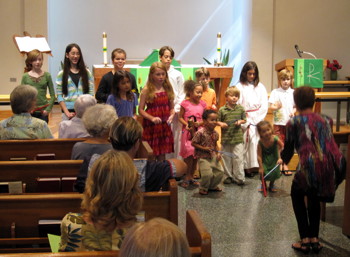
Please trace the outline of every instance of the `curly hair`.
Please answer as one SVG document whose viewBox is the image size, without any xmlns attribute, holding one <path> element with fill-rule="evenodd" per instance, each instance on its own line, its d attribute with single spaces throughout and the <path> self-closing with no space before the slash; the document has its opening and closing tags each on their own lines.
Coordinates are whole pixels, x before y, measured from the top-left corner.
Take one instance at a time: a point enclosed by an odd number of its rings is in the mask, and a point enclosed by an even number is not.
<svg viewBox="0 0 350 257">
<path fill-rule="evenodd" d="M 141 209 L 143 201 L 143 196 L 139 186 L 139 182 L 138 173 L 132 160 L 126 152 L 121 151 L 109 150 L 102 155 L 94 164 L 91 171 L 88 176 L 85 190 L 83 196 L 81 207 L 83 211 L 83 215 L 86 219 L 94 224 L 97 229 L 111 231 L 117 228 L 128 228 L 136 222 L 136 216 Z"/>
<path fill-rule="evenodd" d="M 174 99 L 174 92 L 171 84 L 169 80 L 167 70 L 164 64 L 160 62 L 155 62 L 151 65 L 148 79 L 146 85 L 144 89 L 145 90 L 147 90 L 143 92 L 147 92 L 147 102 L 153 102 L 155 95 L 155 86 L 152 80 L 152 76 L 155 72 L 157 68 L 158 68 L 164 71 L 166 75 L 166 78 L 163 84 L 163 87 L 168 96 L 169 101 L 172 102 Z"/>
<path fill-rule="evenodd" d="M 186 95 L 186 97 L 190 97 L 190 94 L 194 91 L 197 86 L 201 86 L 203 89 L 204 85 L 198 82 L 196 82 L 192 80 L 186 80 L 184 83 L 184 91 Z"/>
</svg>

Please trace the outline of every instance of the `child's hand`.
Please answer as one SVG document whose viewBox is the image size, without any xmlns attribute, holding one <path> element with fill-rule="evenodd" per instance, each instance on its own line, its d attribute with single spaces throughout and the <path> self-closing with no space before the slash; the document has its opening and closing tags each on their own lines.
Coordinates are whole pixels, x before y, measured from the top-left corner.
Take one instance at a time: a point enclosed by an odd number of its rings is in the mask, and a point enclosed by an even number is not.
<svg viewBox="0 0 350 257">
<path fill-rule="evenodd" d="M 214 110 L 218 109 L 217 108 L 215 104 L 213 104 L 211 108 Z"/>
<path fill-rule="evenodd" d="M 157 117 L 154 117 L 150 120 L 155 124 L 160 124 L 162 122 L 161 118 Z"/>
<path fill-rule="evenodd" d="M 217 123 L 220 127 L 224 129 L 228 128 L 228 124 L 227 123 L 218 121 Z"/>
<path fill-rule="evenodd" d="M 171 114 L 168 119 L 167 122 L 168 126 L 169 125 L 171 124 L 173 120 L 174 114 Z"/>
<path fill-rule="evenodd" d="M 280 109 L 282 107 L 282 103 L 280 101 L 276 101 L 276 103 L 275 104 L 277 109 Z"/>
<path fill-rule="evenodd" d="M 282 164 L 283 162 L 283 161 L 280 157 L 277 162 L 277 164 Z"/>
</svg>

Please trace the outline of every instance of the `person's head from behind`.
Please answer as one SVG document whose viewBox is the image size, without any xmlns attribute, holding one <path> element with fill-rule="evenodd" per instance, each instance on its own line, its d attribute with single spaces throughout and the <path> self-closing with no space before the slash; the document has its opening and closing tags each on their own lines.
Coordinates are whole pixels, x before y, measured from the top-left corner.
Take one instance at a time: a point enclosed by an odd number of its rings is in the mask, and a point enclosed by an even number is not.
<svg viewBox="0 0 350 257">
<path fill-rule="evenodd" d="M 175 55 L 175 53 L 173 49 L 169 46 L 162 46 L 164 47 L 160 48 L 159 53 L 160 61 L 165 65 L 167 70 L 168 70 Z"/>
<path fill-rule="evenodd" d="M 118 117 L 117 116 L 116 111 L 113 106 L 105 104 L 97 104 L 87 108 L 82 118 L 83 123 L 87 131 L 92 137 L 101 138 L 107 138 L 111 127 L 114 122 Z"/>
<path fill-rule="evenodd" d="M 285 90 L 286 90 L 291 87 L 293 87 L 293 74 L 290 70 L 286 69 L 282 69 L 278 74 L 278 83 L 281 88 Z"/>
<path fill-rule="evenodd" d="M 199 102 L 202 96 L 203 92 L 203 86 L 201 83 L 193 81 L 194 80 L 188 80 L 184 82 L 184 90 L 186 94 L 186 97 L 189 97 L 192 101 L 197 102 Z"/>
<path fill-rule="evenodd" d="M 126 94 L 126 95 L 128 99 L 132 96 L 131 87 L 131 81 L 129 73 L 123 70 L 119 70 L 114 73 L 113 80 L 112 93 L 115 97 L 120 98 L 121 94 Z"/>
<path fill-rule="evenodd" d="M 226 88 L 225 95 L 226 101 L 230 107 L 234 105 L 238 103 L 237 102 L 240 96 L 240 92 L 238 88 L 234 86 L 233 86 Z"/>
<path fill-rule="evenodd" d="M 188 242 L 186 237 L 179 227 L 169 221 L 162 218 L 155 218 L 143 223 L 137 224 L 129 230 L 122 244 L 119 255 L 121 257 L 171 257 L 191 257 Z"/>
<path fill-rule="evenodd" d="M 15 114 L 28 113 L 32 111 L 35 107 L 37 99 L 37 95 L 38 93 L 37 89 L 32 86 L 28 85 L 20 85 L 16 87 L 15 87 L 13 91 L 11 92 L 10 97 L 10 101 L 12 112 Z"/>
<path fill-rule="evenodd" d="M 252 61 L 248 61 L 243 67 L 240 76 L 240 82 L 244 84 L 250 83 L 254 85 L 255 86 L 257 86 L 259 82 L 259 71 L 256 63 Z"/>
<path fill-rule="evenodd" d="M 303 87 L 296 88 L 293 95 L 295 104 L 298 111 L 303 111 L 308 109 L 312 109 L 314 105 L 315 101 L 315 93 L 313 88 L 309 86 L 301 86 Z"/>
<path fill-rule="evenodd" d="M 131 117 L 125 116 L 121 117 L 115 121 L 110 130 L 109 138 L 114 149 L 120 151 L 124 151 L 128 152 L 131 157 L 134 157 L 139 147 L 142 136 L 143 129 L 139 122 Z"/>
<path fill-rule="evenodd" d="M 210 130 L 214 130 L 217 125 L 218 113 L 214 110 L 209 109 L 204 111 L 202 116 L 203 122 L 203 126 L 209 129 Z"/>
<path fill-rule="evenodd" d="M 35 49 L 31 51 L 27 54 L 27 57 L 25 61 L 26 66 L 25 68 L 25 72 L 28 72 L 32 70 L 33 69 L 41 69 L 41 68 L 43 64 L 43 55 L 39 50 Z"/>
<path fill-rule="evenodd" d="M 202 83 L 204 90 L 206 90 L 208 88 L 210 80 L 210 75 L 209 70 L 204 67 L 200 67 L 202 68 L 196 70 L 195 73 L 196 81 Z"/>
<path fill-rule="evenodd" d="M 125 50 L 124 50 L 120 48 L 117 48 L 113 50 L 111 54 L 111 59 L 115 70 L 122 70 L 126 62 L 126 58 L 127 56 Z"/>
<path fill-rule="evenodd" d="M 88 94 L 83 94 L 78 97 L 74 104 L 74 108 L 76 115 L 76 117 L 81 118 L 85 112 L 85 111 L 88 107 L 96 105 L 97 102 L 95 98 L 92 96 Z"/>
<path fill-rule="evenodd" d="M 109 150 L 102 155 L 93 165 L 91 171 L 89 172 L 81 206 L 86 219 L 94 224 L 96 228 L 104 230 L 110 231 L 116 228 L 121 228 L 130 227 L 136 220 L 136 216 L 142 207 L 143 197 L 139 187 L 139 175 L 132 160 L 126 153 L 121 151 Z"/>
<path fill-rule="evenodd" d="M 260 138 L 264 140 L 267 140 L 271 138 L 272 135 L 273 137 L 273 128 L 270 122 L 263 120 L 264 121 L 260 121 L 257 125 L 257 128 Z"/>
</svg>

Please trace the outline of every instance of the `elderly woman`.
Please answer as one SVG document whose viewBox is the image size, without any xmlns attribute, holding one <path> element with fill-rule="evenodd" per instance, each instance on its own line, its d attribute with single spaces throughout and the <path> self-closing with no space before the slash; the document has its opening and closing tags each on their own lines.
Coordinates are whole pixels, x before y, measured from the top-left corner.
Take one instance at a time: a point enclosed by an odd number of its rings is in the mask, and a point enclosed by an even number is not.
<svg viewBox="0 0 350 257">
<path fill-rule="evenodd" d="M 187 169 L 187 165 L 182 160 L 174 159 L 170 159 L 162 161 L 151 161 L 144 159 L 134 159 L 134 164 L 138 170 L 141 190 L 147 192 L 154 191 L 158 191 L 162 188 L 165 190 L 169 179 L 176 177 L 180 177 L 184 175 Z M 126 151 L 131 158 L 135 158 L 137 152 L 141 142 L 143 129 L 139 122 L 137 122 L 134 118 L 125 116 L 115 121 L 111 128 L 109 135 L 113 148 L 118 151 Z M 85 182 L 89 169 L 100 156 L 100 154 L 94 154 L 88 164 L 85 159 L 80 171 L 75 187 L 78 192 L 84 192 Z"/>
<path fill-rule="evenodd" d="M 82 118 L 83 123 L 87 131 L 91 137 L 85 141 L 76 143 L 73 147 L 71 159 L 76 160 L 83 160 L 86 158 L 90 159 L 93 154 L 102 154 L 108 150 L 113 148 L 108 140 L 108 138 L 110 129 L 115 120 L 118 118 L 115 111 L 114 107 L 104 104 L 98 104 L 91 107 L 87 108 Z"/>
<path fill-rule="evenodd" d="M 95 162 L 87 180 L 86 188 L 81 205 L 82 213 L 68 213 L 63 219 L 61 225 L 61 234 L 60 251 L 88 251 L 119 250 L 126 233 L 136 222 L 136 217 L 142 206 L 143 197 L 138 185 L 138 174 L 134 165 L 131 159 L 125 152 L 120 152 L 111 150 L 103 154 L 99 160 Z"/>
<path fill-rule="evenodd" d="M 81 119 L 85 111 L 88 107 L 96 105 L 97 101 L 94 97 L 88 94 L 85 94 L 78 97 L 74 104 L 75 116 L 71 119 L 60 122 L 59 127 L 59 138 L 73 138 L 90 137 L 90 135 L 87 131 Z"/>
<path fill-rule="evenodd" d="M 46 122 L 37 118 L 31 117 L 31 111 L 33 111 L 36 105 L 37 96 L 38 92 L 35 88 L 29 85 L 20 85 L 15 88 L 10 95 L 11 108 L 14 115 L 9 118 L 4 120 L 0 122 L 0 139 L 4 140 L 9 139 L 40 139 L 53 138 L 52 134 Z"/>
</svg>

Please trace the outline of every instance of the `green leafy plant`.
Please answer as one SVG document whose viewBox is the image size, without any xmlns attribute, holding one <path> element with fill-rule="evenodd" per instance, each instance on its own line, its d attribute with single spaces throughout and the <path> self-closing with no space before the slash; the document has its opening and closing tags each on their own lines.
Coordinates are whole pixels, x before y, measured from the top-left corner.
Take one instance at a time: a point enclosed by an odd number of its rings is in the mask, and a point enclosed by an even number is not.
<svg viewBox="0 0 350 257">
<path fill-rule="evenodd" d="M 225 49 L 224 52 L 224 54 L 223 54 L 221 62 L 220 61 L 219 59 L 219 64 L 220 62 L 223 66 L 227 66 L 227 65 L 229 62 L 230 51 L 229 49 Z M 207 64 L 211 65 L 212 63 L 207 59 L 203 57 L 203 58 L 206 62 Z M 218 63 L 217 59 L 214 59 L 214 64 Z"/>
</svg>

